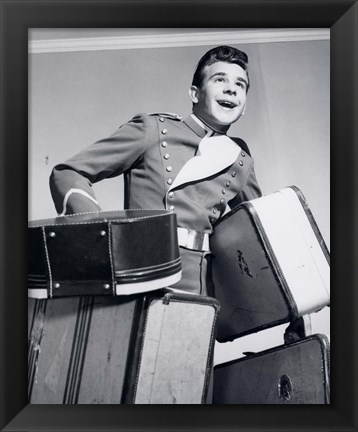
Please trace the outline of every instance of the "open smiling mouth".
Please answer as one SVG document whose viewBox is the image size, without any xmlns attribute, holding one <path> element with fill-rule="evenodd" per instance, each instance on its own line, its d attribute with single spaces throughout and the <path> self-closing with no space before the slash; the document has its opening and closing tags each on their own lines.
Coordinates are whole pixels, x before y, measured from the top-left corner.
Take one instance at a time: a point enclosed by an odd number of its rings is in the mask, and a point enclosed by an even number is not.
<svg viewBox="0 0 358 432">
<path fill-rule="evenodd" d="M 223 100 L 217 100 L 217 103 L 221 106 L 225 108 L 232 109 L 238 106 L 234 103 L 229 101 Z"/>
</svg>

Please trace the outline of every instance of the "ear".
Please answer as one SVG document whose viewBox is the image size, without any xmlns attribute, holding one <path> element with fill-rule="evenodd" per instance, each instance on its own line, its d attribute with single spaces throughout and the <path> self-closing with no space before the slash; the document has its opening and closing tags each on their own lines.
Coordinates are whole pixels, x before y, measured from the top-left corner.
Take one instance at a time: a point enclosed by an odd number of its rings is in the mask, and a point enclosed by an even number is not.
<svg viewBox="0 0 358 432">
<path fill-rule="evenodd" d="M 189 95 L 191 100 L 194 104 L 198 102 L 198 88 L 196 86 L 192 85 L 189 90 Z"/>
</svg>

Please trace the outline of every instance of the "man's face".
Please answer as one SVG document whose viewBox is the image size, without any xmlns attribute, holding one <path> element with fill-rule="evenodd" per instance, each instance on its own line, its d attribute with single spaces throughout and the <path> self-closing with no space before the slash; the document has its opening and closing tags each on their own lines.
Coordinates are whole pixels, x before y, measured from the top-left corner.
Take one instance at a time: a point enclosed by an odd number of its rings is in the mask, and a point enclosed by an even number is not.
<svg viewBox="0 0 358 432">
<path fill-rule="evenodd" d="M 193 112 L 204 121 L 213 127 L 221 131 L 227 130 L 229 126 L 240 118 L 246 105 L 247 95 L 248 78 L 245 70 L 238 65 L 224 62 L 217 62 L 213 64 L 205 67 L 203 71 L 203 79 L 201 87 L 192 86 L 190 90 L 190 96 L 194 104 Z"/>
</svg>

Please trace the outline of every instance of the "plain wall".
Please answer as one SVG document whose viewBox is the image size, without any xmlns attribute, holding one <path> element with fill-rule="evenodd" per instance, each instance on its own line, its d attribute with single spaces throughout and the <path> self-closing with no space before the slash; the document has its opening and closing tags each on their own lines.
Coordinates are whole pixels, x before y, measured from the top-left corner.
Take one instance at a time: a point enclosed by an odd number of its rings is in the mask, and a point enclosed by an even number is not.
<svg viewBox="0 0 358 432">
<path fill-rule="evenodd" d="M 34 54 L 29 55 L 29 217 L 30 220 L 57 216 L 49 191 L 48 180 L 53 166 L 63 161 L 95 141 L 111 134 L 116 128 L 139 112 L 174 112 L 184 116 L 192 110 L 188 94 L 193 72 L 198 60 L 211 46 L 199 47 L 142 49 Z M 230 130 L 230 135 L 242 137 L 247 143 L 255 160 L 256 174 L 264 195 L 290 185 L 296 185 L 304 194 L 328 247 L 330 240 L 330 159 L 329 41 L 321 41 L 265 43 L 233 45 L 245 51 L 249 55 L 251 87 L 249 91 L 246 114 Z M 96 184 L 94 189 L 103 209 L 123 209 L 123 185 L 121 177 Z M 326 308 L 323 313 L 315 314 L 321 328 L 329 333 L 329 319 Z"/>
</svg>

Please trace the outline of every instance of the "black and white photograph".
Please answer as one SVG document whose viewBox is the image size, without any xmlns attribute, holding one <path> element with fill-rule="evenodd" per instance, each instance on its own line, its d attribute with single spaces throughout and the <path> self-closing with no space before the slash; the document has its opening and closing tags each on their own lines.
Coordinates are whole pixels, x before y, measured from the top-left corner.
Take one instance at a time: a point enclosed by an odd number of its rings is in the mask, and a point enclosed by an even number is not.
<svg viewBox="0 0 358 432">
<path fill-rule="evenodd" d="M 357 28 L 358 0 L 254 0 L 130 0 L 0 0 L 0 431 L 37 431 L 142 432 L 357 431 L 357 223 L 357 99 Z"/>
<path fill-rule="evenodd" d="M 330 28 L 29 28 L 28 37 L 28 404 L 93 404 L 330 405 L 330 182 L 331 178 L 330 125 Z"/>
</svg>

